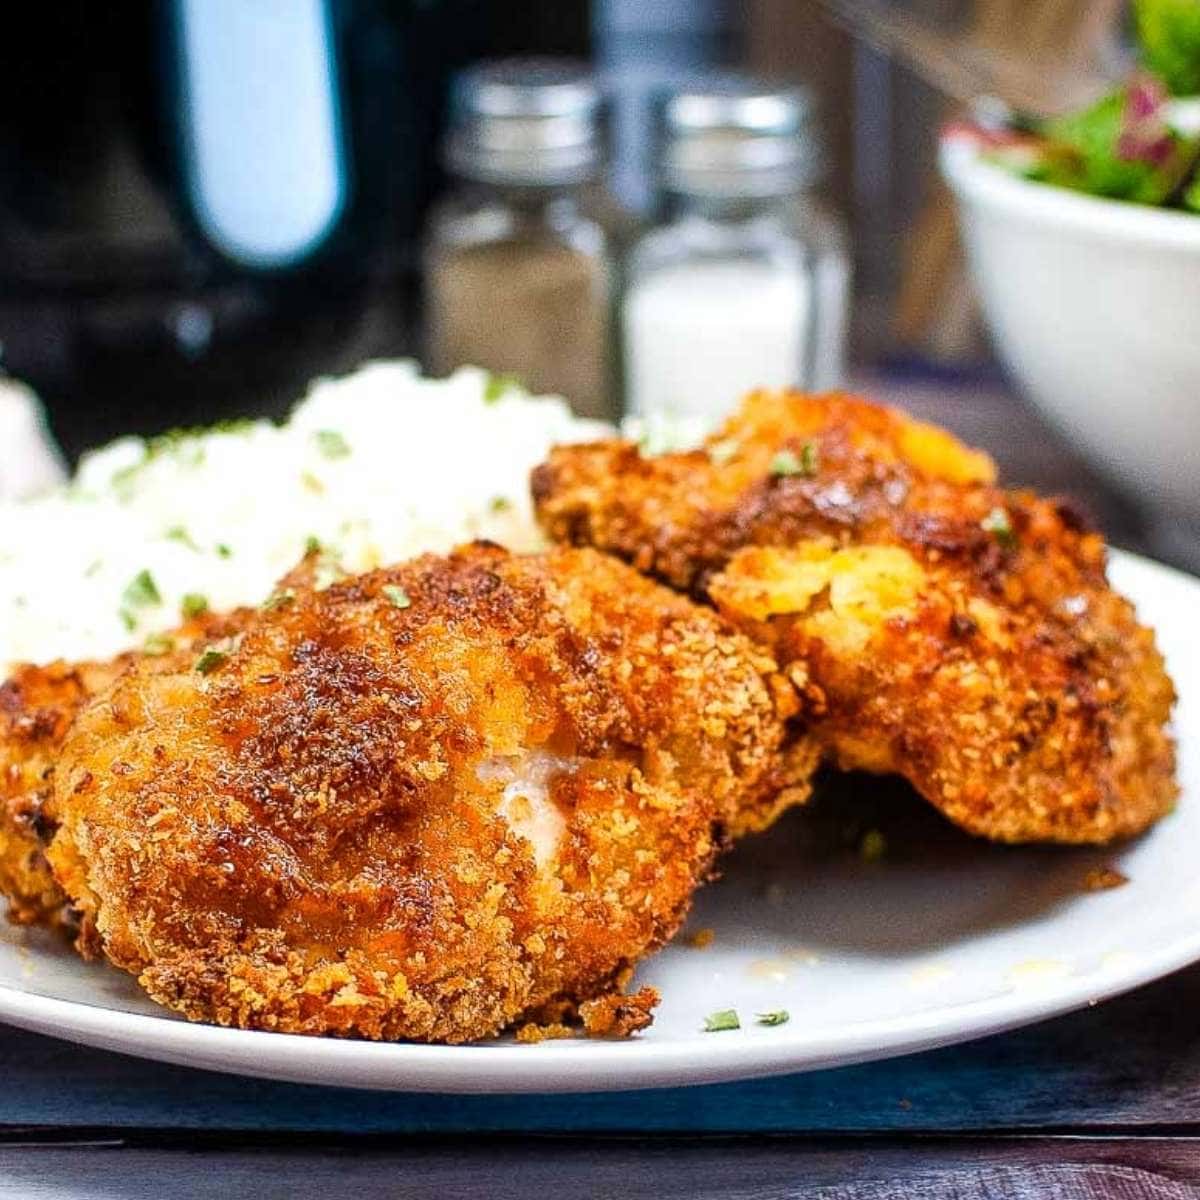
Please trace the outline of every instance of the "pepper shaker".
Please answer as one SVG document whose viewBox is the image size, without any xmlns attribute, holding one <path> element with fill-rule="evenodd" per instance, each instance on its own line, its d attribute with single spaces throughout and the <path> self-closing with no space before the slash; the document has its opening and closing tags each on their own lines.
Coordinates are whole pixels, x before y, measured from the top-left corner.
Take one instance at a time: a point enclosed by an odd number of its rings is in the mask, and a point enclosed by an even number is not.
<svg viewBox="0 0 1200 1200">
<path fill-rule="evenodd" d="M 580 416 L 610 418 L 617 414 L 610 381 L 611 268 L 606 233 L 589 212 L 588 198 L 602 167 L 599 92 L 584 67 L 560 60 L 505 60 L 470 69 L 458 81 L 455 114 L 443 157 L 458 185 L 433 214 L 426 249 L 427 310 L 426 347 L 431 369 L 442 374 L 469 363 L 512 377 L 535 392 L 562 395 Z"/>
</svg>

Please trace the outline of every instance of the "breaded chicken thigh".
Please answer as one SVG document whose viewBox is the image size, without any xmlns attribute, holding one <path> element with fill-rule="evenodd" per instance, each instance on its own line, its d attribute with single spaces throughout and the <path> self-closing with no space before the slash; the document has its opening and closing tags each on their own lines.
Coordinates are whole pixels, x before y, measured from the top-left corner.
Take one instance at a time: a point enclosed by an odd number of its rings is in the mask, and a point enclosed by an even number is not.
<svg viewBox="0 0 1200 1200">
<path fill-rule="evenodd" d="M 78 716 L 62 747 L 54 784 L 59 830 L 48 853 L 55 872 L 109 960 L 136 975 L 151 997 L 193 1019 L 286 1032 L 454 1042 L 483 1038 L 552 1007 L 591 1003 L 601 1029 L 624 1034 L 646 1022 L 645 1002 L 612 1002 L 633 964 L 672 936 L 730 831 L 766 821 L 775 805 L 804 797 L 813 756 L 781 756 L 790 686 L 774 675 L 771 658 L 709 612 L 593 550 L 562 550 L 527 558 L 479 545 L 315 588 L 290 587 L 246 622 L 239 638 L 202 649 L 184 668 L 162 672 L 140 662 Z"/>
<path fill-rule="evenodd" d="M 187 661 L 191 647 L 198 638 L 226 636 L 236 631 L 240 615 L 220 616 L 204 613 L 170 634 L 152 639 L 153 653 L 130 651 L 105 662 L 68 663 L 60 660 L 41 666 L 22 664 L 0 686 L 0 897 L 8 901 L 7 917 L 15 923 L 74 927 L 74 915 L 43 854 L 56 828 L 52 799 L 54 770 L 59 749 L 79 709 L 106 689 L 134 662 L 144 657 L 159 670 Z"/>
<path fill-rule="evenodd" d="M 0 894 L 8 900 L 8 918 L 18 924 L 56 924 L 62 919 L 66 898 L 53 878 L 43 852 L 52 830 L 44 810 L 52 788 L 53 769 L 58 750 L 77 711 L 91 697 L 110 685 L 126 664 L 119 659 L 109 664 L 56 662 L 44 667 L 22 665 L 0 687 Z"/>
<path fill-rule="evenodd" d="M 557 448 L 533 476 L 539 518 L 554 539 L 614 551 L 642 570 L 713 604 L 775 655 L 805 697 L 804 717 L 832 760 L 844 768 L 902 774 L 951 820 L 971 832 L 1002 841 L 1101 843 L 1140 832 L 1169 809 L 1176 794 L 1173 745 L 1167 727 L 1175 694 L 1150 630 L 1139 625 L 1132 606 L 1106 582 L 1104 542 L 1068 504 L 997 486 L 993 461 L 939 429 L 851 396 L 758 392 L 699 451 L 644 458 L 635 445 L 618 441 Z"/>
</svg>

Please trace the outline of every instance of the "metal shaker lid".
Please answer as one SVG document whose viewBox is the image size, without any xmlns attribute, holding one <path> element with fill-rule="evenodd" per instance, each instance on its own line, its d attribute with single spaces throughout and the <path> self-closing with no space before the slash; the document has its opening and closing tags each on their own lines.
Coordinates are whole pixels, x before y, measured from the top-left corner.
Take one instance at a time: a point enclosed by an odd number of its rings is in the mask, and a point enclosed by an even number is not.
<svg viewBox="0 0 1200 1200">
<path fill-rule="evenodd" d="M 810 92 L 799 86 L 776 85 L 742 75 L 720 75 L 682 87 L 659 101 L 662 182 L 669 191 L 725 197 L 782 195 L 816 182 L 821 173 L 822 155 Z"/>
<path fill-rule="evenodd" d="M 571 60 L 526 58 L 490 61 L 464 71 L 455 82 L 451 128 L 445 147 L 445 165 L 458 175 L 487 182 L 534 185 L 570 184 L 592 178 L 601 166 L 600 93 L 586 65 Z"/>
</svg>

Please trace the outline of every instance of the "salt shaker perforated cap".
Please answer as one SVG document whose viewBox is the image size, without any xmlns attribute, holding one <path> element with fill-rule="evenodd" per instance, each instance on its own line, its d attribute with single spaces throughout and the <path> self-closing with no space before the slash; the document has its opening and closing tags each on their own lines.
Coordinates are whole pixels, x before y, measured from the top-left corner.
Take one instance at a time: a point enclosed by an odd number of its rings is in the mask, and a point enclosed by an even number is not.
<svg viewBox="0 0 1200 1200">
<path fill-rule="evenodd" d="M 464 72 L 456 79 L 452 108 L 451 127 L 445 150 L 445 164 L 457 175 L 486 182 L 537 185 L 570 184 L 593 178 L 602 163 L 600 93 L 587 66 L 569 59 L 517 58 L 483 63 Z"/>
<path fill-rule="evenodd" d="M 810 92 L 801 87 L 775 84 L 741 75 L 730 74 L 711 77 L 660 98 L 658 110 L 662 152 L 660 160 L 663 185 L 669 190 L 699 195 L 728 196 L 766 196 L 785 193 L 814 183 L 821 174 L 822 158 Z"/>
</svg>

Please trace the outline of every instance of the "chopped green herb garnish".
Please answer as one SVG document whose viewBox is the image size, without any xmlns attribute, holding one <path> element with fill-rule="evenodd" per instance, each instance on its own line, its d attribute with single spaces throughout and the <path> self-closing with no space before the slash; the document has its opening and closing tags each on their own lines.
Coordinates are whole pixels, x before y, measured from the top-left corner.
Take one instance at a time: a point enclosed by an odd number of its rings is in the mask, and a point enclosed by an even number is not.
<svg viewBox="0 0 1200 1200">
<path fill-rule="evenodd" d="M 135 576 L 125 588 L 122 598 L 125 605 L 132 608 L 156 606 L 162 604 L 162 597 L 149 570 L 142 570 Z"/>
<path fill-rule="evenodd" d="M 802 447 L 799 456 L 790 450 L 783 450 L 776 454 L 770 464 L 770 474 L 777 477 L 798 476 L 805 478 L 812 478 L 817 474 L 818 458 L 816 444 L 809 440 Z"/>
<path fill-rule="evenodd" d="M 265 611 L 274 611 L 288 606 L 294 603 L 296 596 L 295 591 L 290 588 L 275 590 L 262 606 Z"/>
<path fill-rule="evenodd" d="M 412 601 L 405 589 L 397 585 L 384 585 L 381 590 L 384 595 L 395 608 L 405 609 L 411 606 Z"/>
<path fill-rule="evenodd" d="M 740 1020 L 735 1009 L 717 1010 L 707 1016 L 703 1028 L 703 1032 L 714 1032 L 740 1029 Z"/>
<path fill-rule="evenodd" d="M 501 495 L 497 495 L 490 500 L 489 509 L 494 514 L 499 514 L 510 510 L 513 506 L 512 501 L 508 498 Z"/>
<path fill-rule="evenodd" d="M 142 648 L 144 653 L 149 656 L 156 657 L 166 655 L 174 649 L 174 640 L 163 633 L 153 633 L 146 638 Z"/>
<path fill-rule="evenodd" d="M 232 549 L 225 543 L 218 543 L 215 548 L 215 550 L 218 556 L 223 559 L 228 559 L 232 557 L 233 553 Z"/>
<path fill-rule="evenodd" d="M 200 552 L 200 547 L 192 538 L 185 527 L 181 526 L 173 526 L 166 531 L 164 536 L 168 539 L 179 543 L 196 552 Z"/>
<path fill-rule="evenodd" d="M 262 418 L 246 417 L 234 417 L 220 420 L 207 427 L 196 427 L 190 431 L 193 435 L 201 435 L 216 433 L 232 435 L 245 434 L 253 431 L 263 420 Z"/>
<path fill-rule="evenodd" d="M 131 497 L 131 486 L 143 464 L 139 462 L 122 468 L 114 472 L 110 479 L 110 484 L 122 502 L 128 501 Z"/>
<path fill-rule="evenodd" d="M 207 675 L 218 669 L 227 659 L 228 653 L 213 647 L 205 649 L 196 662 L 195 668 L 199 673 Z"/>
<path fill-rule="evenodd" d="M 758 1024 L 772 1027 L 781 1025 L 786 1023 L 790 1020 L 790 1015 L 787 1010 L 775 1010 L 756 1014 L 756 1020 Z"/>
<path fill-rule="evenodd" d="M 207 675 L 218 669 L 226 660 L 241 644 L 241 635 L 237 635 L 222 640 L 207 647 L 196 661 L 195 669 L 202 674 Z"/>
<path fill-rule="evenodd" d="M 509 392 L 515 390 L 522 390 L 522 385 L 516 377 L 510 374 L 494 374 L 489 374 L 484 390 L 483 397 L 486 404 L 492 404 L 496 402 Z"/>
<path fill-rule="evenodd" d="M 313 586 L 315 591 L 323 591 L 345 576 L 346 572 L 337 560 L 326 553 L 318 564 L 313 576 Z"/>
<path fill-rule="evenodd" d="M 990 533 L 1000 545 L 1006 548 L 1012 548 L 1016 543 L 1016 536 L 1008 513 L 1004 508 L 997 506 L 990 511 L 980 522 L 980 527 L 986 532 Z"/>
<path fill-rule="evenodd" d="M 305 470 L 301 475 L 301 482 L 306 490 L 316 495 L 323 494 L 325 490 L 324 483 L 314 474 Z"/>
<path fill-rule="evenodd" d="M 133 632 L 137 624 L 137 619 L 134 613 L 126 608 L 119 609 L 119 616 L 125 628 L 128 632 Z"/>
<path fill-rule="evenodd" d="M 199 616 L 208 611 L 209 601 L 205 595 L 198 593 L 185 593 L 181 600 L 181 614 L 186 619 L 191 619 Z"/>
<path fill-rule="evenodd" d="M 886 853 L 886 840 L 882 832 L 877 829 L 869 829 L 862 837 L 859 847 L 859 855 L 863 862 L 872 863 L 880 861 Z"/>
<path fill-rule="evenodd" d="M 250 430 L 258 423 L 252 419 L 236 419 L 218 423 L 206 428 L 201 427 L 175 429 L 143 441 L 141 461 L 119 469 L 110 478 L 110 484 L 123 502 L 131 498 L 132 486 L 142 469 L 155 460 L 169 454 L 184 466 L 201 466 L 206 458 L 204 439 L 207 435 L 217 433 L 238 433 Z"/>
<path fill-rule="evenodd" d="M 351 453 L 351 448 L 341 433 L 334 430 L 319 430 L 314 435 L 318 448 L 324 457 L 333 460 L 348 457 Z"/>
<path fill-rule="evenodd" d="M 313 575 L 313 588 L 318 591 L 323 591 L 347 574 L 338 558 L 339 550 L 335 545 L 325 545 L 311 535 L 306 542 L 306 561 L 316 554 Z"/>
<path fill-rule="evenodd" d="M 146 444 L 148 460 L 170 452 L 176 452 L 187 447 L 188 443 L 199 441 L 208 435 L 217 434 L 242 434 L 252 431 L 259 422 L 254 418 L 232 418 L 216 422 L 208 426 L 181 427 L 164 432 L 149 439 Z"/>
<path fill-rule="evenodd" d="M 84 570 L 84 576 L 91 579 L 101 568 L 103 564 L 103 559 L 96 559 Z"/>
<path fill-rule="evenodd" d="M 720 466 L 727 464 L 738 453 L 739 445 L 735 440 L 727 439 L 711 444 L 708 448 L 708 457 L 713 464 Z"/>
</svg>

